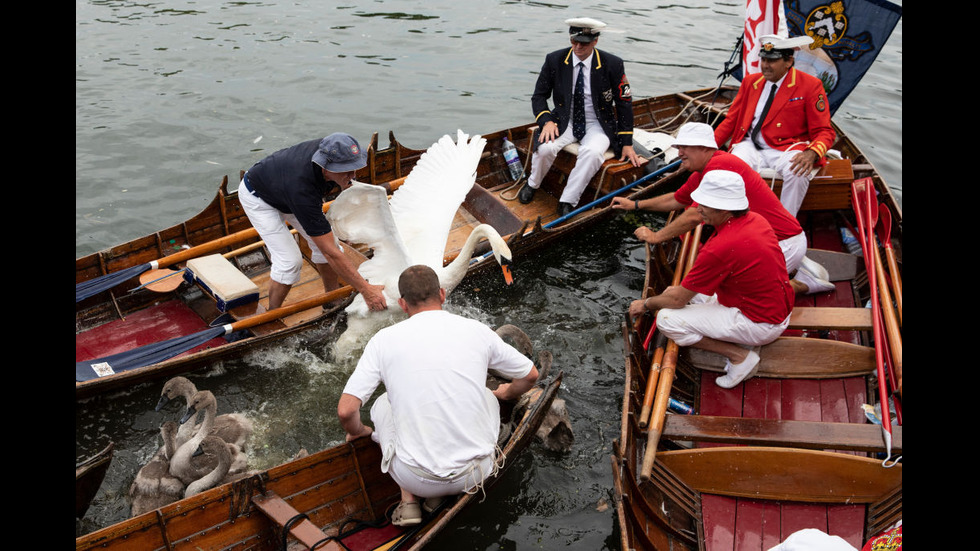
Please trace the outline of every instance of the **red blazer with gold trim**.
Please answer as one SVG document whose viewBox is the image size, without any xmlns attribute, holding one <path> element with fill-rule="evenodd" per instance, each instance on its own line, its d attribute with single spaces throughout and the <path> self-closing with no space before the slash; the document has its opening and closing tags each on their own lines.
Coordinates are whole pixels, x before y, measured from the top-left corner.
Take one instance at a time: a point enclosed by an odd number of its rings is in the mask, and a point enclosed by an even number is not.
<svg viewBox="0 0 980 551">
<path fill-rule="evenodd" d="M 835 141 L 836 135 L 832 127 L 828 101 L 820 80 L 793 67 L 789 71 L 777 92 L 760 132 L 765 141 L 774 149 L 787 150 L 794 144 L 802 142 L 806 148 L 813 149 L 822 158 Z M 765 87 L 766 80 L 760 72 L 744 78 L 736 97 L 730 107 L 726 118 L 715 131 L 715 138 L 720 148 L 730 139 L 732 144 L 740 142 L 749 132 L 757 104 Z"/>
</svg>

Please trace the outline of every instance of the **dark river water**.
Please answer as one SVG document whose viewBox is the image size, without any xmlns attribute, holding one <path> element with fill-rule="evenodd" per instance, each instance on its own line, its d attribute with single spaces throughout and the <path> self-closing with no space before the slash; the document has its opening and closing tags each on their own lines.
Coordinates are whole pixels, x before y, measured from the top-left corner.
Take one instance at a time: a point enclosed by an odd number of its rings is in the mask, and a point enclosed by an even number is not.
<svg viewBox="0 0 980 551">
<path fill-rule="evenodd" d="M 643 97 L 714 85 L 741 28 L 743 3 L 684 0 L 667 4 L 638 0 L 568 4 L 510 1 L 247 2 L 198 1 L 142 2 L 76 1 L 76 257 L 182 222 L 205 206 L 225 174 L 233 177 L 276 149 L 336 131 L 349 132 L 365 144 L 376 131 L 384 148 L 390 130 L 409 147 L 422 148 L 458 128 L 474 135 L 531 121 L 530 95 L 545 53 L 568 44 L 564 19 L 589 15 L 609 24 L 598 45 L 624 58 L 634 96 Z M 623 217 L 536 255 L 516 259 L 515 283 L 507 287 L 495 273 L 463 283 L 450 298 L 447 308 L 494 326 L 512 322 L 526 330 L 537 349 L 551 350 L 565 377 L 560 396 L 567 401 L 576 442 L 568 453 L 553 453 L 535 445 L 519 458 L 495 491 L 433 546 L 437 549 L 618 549 L 614 512 L 607 504 L 613 484 L 609 458 L 618 427 L 623 365 L 620 326 L 626 307 L 642 287 L 643 253 L 631 230 L 647 218 Z M 324 330 L 191 375 L 198 387 L 215 391 L 221 412 L 240 411 L 254 421 L 252 467 L 274 466 L 304 447 L 312 451 L 338 443 L 344 436 L 335 417 L 337 399 L 356 360 L 330 355 L 331 334 Z M 89 514 L 76 524 L 76 536 L 123 519 L 130 513 L 125 493 L 137 470 L 159 446 L 158 426 L 178 413 L 153 411 L 163 381 L 76 405 L 76 459 L 87 456 L 113 440 L 117 456 Z M 836 122 L 864 149 L 902 200 L 902 25 L 901 21 L 872 69 L 834 117 Z"/>
</svg>

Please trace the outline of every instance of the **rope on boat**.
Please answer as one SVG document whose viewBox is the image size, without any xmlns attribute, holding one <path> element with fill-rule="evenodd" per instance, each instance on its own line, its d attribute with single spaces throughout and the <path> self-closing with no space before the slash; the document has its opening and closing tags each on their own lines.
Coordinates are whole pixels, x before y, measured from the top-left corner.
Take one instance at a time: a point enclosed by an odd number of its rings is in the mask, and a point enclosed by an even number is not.
<svg viewBox="0 0 980 551">
<path fill-rule="evenodd" d="M 890 432 L 884 428 L 884 424 L 882 424 L 882 430 L 886 445 L 886 449 L 887 457 L 881 462 L 883 468 L 890 468 L 901 462 L 903 456 L 899 455 L 894 459 L 889 462 L 891 458 L 892 436 Z"/>
</svg>

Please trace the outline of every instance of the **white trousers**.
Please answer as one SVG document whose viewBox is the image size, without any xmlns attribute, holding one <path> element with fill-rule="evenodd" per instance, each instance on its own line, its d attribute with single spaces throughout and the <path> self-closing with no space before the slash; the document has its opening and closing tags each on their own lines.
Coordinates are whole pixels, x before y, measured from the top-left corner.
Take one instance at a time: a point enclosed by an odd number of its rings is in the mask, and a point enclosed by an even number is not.
<svg viewBox="0 0 980 551">
<path fill-rule="evenodd" d="M 382 449 L 382 457 L 381 470 L 388 473 L 401 488 L 420 498 L 440 497 L 468 492 L 479 486 L 485 478 L 495 472 L 494 453 L 473 460 L 452 477 L 442 478 L 427 473 L 402 461 L 395 452 L 395 425 L 387 392 L 377 398 L 370 411 L 370 415 L 374 428 L 371 437 Z M 493 405 L 499 407 L 495 396 L 487 389 L 487 400 L 493 400 Z"/>
<path fill-rule="evenodd" d="M 757 323 L 750 320 L 737 308 L 724 306 L 718 303 L 716 296 L 708 297 L 699 293 L 687 305 L 680 309 L 661 309 L 657 315 L 657 328 L 681 347 L 694 345 L 705 336 L 716 340 L 750 346 L 761 346 L 776 340 L 788 326 L 790 315 L 781 324 Z"/>
<path fill-rule="evenodd" d="M 802 263 L 807 251 L 807 240 L 804 232 L 779 241 L 779 245 L 784 255 L 788 274 L 791 274 L 797 270 Z"/>
<path fill-rule="evenodd" d="M 598 122 L 587 125 L 586 134 L 580 142 L 576 163 L 569 175 L 559 200 L 577 207 L 579 201 L 589 182 L 604 162 L 604 156 L 610 145 L 609 139 Z M 576 141 L 573 134 L 572 124 L 569 124 L 564 133 L 552 142 L 541 143 L 533 155 L 531 163 L 531 174 L 528 179 L 528 185 L 535 189 L 539 188 L 544 178 L 552 166 L 559 152 L 566 146 Z"/>
<path fill-rule="evenodd" d="M 806 195 L 813 172 L 803 176 L 799 176 L 793 173 L 791 167 L 792 159 L 803 150 L 792 150 L 782 151 L 770 148 L 758 150 L 750 138 L 746 138 L 732 147 L 731 153 L 744 161 L 757 172 L 764 168 L 770 168 L 778 173 L 783 182 L 780 197 L 780 201 L 791 215 L 796 216 Z"/>
<path fill-rule="evenodd" d="M 242 181 L 238 190 L 239 200 L 249 220 L 264 241 L 271 255 L 272 266 L 269 277 L 274 281 L 286 285 L 293 285 L 299 281 L 303 260 L 299 245 L 287 226 L 287 222 L 307 240 L 312 251 L 312 261 L 317 264 L 324 264 L 328 261 L 316 245 L 305 232 L 294 215 L 283 213 L 249 191 Z"/>
</svg>

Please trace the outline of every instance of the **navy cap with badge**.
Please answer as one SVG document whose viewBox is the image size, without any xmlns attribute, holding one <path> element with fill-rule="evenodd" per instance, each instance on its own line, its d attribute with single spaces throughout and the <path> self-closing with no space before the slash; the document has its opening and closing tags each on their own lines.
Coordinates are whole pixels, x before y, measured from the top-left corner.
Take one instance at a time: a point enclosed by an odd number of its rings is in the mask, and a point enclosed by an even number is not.
<svg viewBox="0 0 980 551">
<path fill-rule="evenodd" d="M 569 31 L 571 39 L 580 42 L 588 43 L 594 41 L 599 37 L 601 29 L 605 28 L 606 24 L 600 21 L 590 18 L 575 18 L 564 21 L 569 27 Z"/>
</svg>

